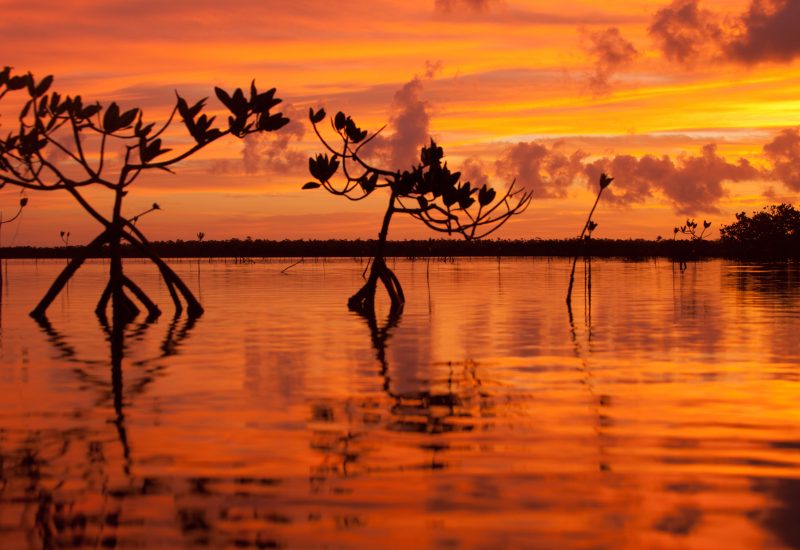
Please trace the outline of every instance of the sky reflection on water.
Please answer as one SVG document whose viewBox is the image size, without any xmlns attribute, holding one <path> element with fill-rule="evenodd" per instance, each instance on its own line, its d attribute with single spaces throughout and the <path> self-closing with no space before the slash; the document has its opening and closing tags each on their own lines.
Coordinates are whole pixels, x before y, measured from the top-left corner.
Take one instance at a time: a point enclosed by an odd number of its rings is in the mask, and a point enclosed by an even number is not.
<svg viewBox="0 0 800 550">
<path fill-rule="evenodd" d="M 281 275 L 282 263 L 179 263 L 175 266 L 201 298 L 208 312 L 195 323 L 183 318 L 127 326 L 122 334 L 102 327 L 92 313 L 106 268 L 98 262 L 85 268 L 42 327 L 26 316 L 62 264 L 56 262 L 11 262 L 4 291 L 0 345 L 0 537 L 4 548 L 87 547 L 322 547 L 751 548 L 800 548 L 798 481 L 800 477 L 800 411 L 798 407 L 800 303 L 797 267 L 741 265 L 720 261 L 691 264 L 684 273 L 665 260 L 643 262 L 597 261 L 592 264 L 591 311 L 583 280 L 578 279 L 571 323 L 564 302 L 569 263 L 548 259 L 398 261 L 395 268 L 409 299 L 402 317 L 389 319 L 385 303 L 373 323 L 347 311 L 345 300 L 358 286 L 363 265 L 351 260 L 306 261 Z M 161 303 L 169 300 L 155 270 L 133 261 L 127 267 Z"/>
</svg>

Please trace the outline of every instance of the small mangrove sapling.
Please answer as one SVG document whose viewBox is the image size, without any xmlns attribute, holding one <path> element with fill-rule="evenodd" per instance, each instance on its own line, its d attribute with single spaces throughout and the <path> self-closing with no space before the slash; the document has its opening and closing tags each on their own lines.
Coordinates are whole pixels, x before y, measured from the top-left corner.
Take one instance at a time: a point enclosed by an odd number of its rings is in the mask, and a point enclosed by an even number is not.
<svg viewBox="0 0 800 550">
<path fill-rule="evenodd" d="M 609 176 L 602 172 L 599 179 L 599 190 L 595 201 L 590 211 L 586 221 L 578 238 L 578 243 L 582 245 L 587 237 L 597 228 L 597 223 L 591 219 L 596 209 L 600 199 L 605 189 L 610 185 L 614 178 Z M 574 281 L 574 277 L 578 258 L 580 254 L 577 251 L 573 261 L 571 269 L 567 295 L 566 300 L 567 306 L 571 308 L 571 298 Z"/>
<path fill-rule="evenodd" d="M 1 235 L 3 225 L 13 222 L 19 218 L 29 201 L 27 197 L 20 198 L 17 211 L 11 218 L 4 220 L 0 211 L 0 233 Z M 2 289 L 3 284 L 2 263 L 3 259 L 0 255 L 0 289 Z M 3 188 L 3 184 L 0 180 L 0 188 Z M 1 240 L 0 242 L 0 248 L 2 245 Z"/>
</svg>

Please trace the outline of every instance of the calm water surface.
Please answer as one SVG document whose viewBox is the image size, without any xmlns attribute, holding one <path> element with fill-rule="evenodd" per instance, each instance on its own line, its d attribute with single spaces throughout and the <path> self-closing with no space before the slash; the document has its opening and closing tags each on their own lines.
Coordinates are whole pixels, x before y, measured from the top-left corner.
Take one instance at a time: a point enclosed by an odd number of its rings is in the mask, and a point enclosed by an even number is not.
<svg viewBox="0 0 800 550">
<path fill-rule="evenodd" d="M 92 313 L 107 271 L 101 263 L 86 265 L 52 307 L 47 326 L 26 317 L 64 262 L 10 262 L 3 297 L 0 337 L 0 548 L 272 548 L 800 548 L 800 268 L 712 262 L 691 265 L 682 274 L 669 262 L 595 261 L 590 302 L 579 267 L 571 321 L 564 303 L 569 264 L 564 259 L 468 260 L 395 263 L 409 301 L 401 318 L 387 319 L 385 303 L 374 324 L 346 310 L 346 298 L 359 287 L 364 265 L 352 260 L 308 261 L 280 274 L 288 262 L 244 264 L 187 261 L 173 264 L 201 298 L 207 313 L 194 323 L 164 315 L 156 323 L 126 326 L 123 347 L 115 344 Z M 131 261 L 125 269 L 169 310 L 169 298 L 154 269 Z"/>
</svg>

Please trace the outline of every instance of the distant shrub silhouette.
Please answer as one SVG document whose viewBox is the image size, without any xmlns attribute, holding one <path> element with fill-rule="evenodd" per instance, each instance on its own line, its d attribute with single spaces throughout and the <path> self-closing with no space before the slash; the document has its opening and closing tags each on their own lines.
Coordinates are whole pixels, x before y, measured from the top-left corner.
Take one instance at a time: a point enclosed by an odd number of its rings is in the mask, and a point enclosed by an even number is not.
<svg viewBox="0 0 800 550">
<path fill-rule="evenodd" d="M 592 232 L 597 228 L 598 224 L 591 219 L 596 209 L 600 199 L 605 189 L 610 185 L 614 178 L 609 176 L 602 172 L 599 179 L 599 189 L 596 198 L 581 232 L 578 238 L 578 242 L 581 247 L 585 246 L 591 237 Z M 574 257 L 571 269 L 566 300 L 567 305 L 571 310 L 571 297 L 574 284 L 574 278 L 577 262 L 580 252 L 577 252 Z"/>
<path fill-rule="evenodd" d="M 482 238 L 494 232 L 513 216 L 524 211 L 530 203 L 531 194 L 522 189 L 515 189 L 514 183 L 501 195 L 494 189 L 485 185 L 479 188 L 461 180 L 461 174 L 450 170 L 444 161 L 444 150 L 431 140 L 430 145 L 421 149 L 420 163 L 403 172 L 383 169 L 371 165 L 363 157 L 362 150 L 380 131 L 369 135 L 367 131 L 360 129 L 351 118 L 340 111 L 331 120 L 332 129 L 341 143 L 335 147 L 322 136 L 317 125 L 327 117 L 323 108 L 317 111 L 310 109 L 309 116 L 315 132 L 327 151 L 309 159 L 309 170 L 315 180 L 304 184 L 303 189 L 323 188 L 330 193 L 356 201 L 364 199 L 380 188 L 389 190 L 388 202 L 366 284 L 347 301 L 350 309 L 368 315 L 374 313 L 374 302 L 378 281 L 382 283 L 390 297 L 392 310 L 402 309 L 405 299 L 399 280 L 385 262 L 384 255 L 386 241 L 393 214 L 406 214 L 418 220 L 434 231 L 459 235 L 469 240 Z"/>
<path fill-rule="evenodd" d="M 158 205 L 133 217 L 123 214 L 123 200 L 138 177 L 147 172 L 171 171 L 173 166 L 228 134 L 240 138 L 252 133 L 278 130 L 289 121 L 282 114 L 270 112 L 281 100 L 274 97 L 275 88 L 260 94 L 252 82 L 249 97 L 239 88 L 232 95 L 219 88 L 214 89 L 218 98 L 230 112 L 226 127 L 215 127 L 215 117 L 204 114 L 206 98 L 191 105 L 177 93 L 174 107 L 167 120 L 159 126 L 144 121 L 141 108 L 122 110 L 116 102 L 104 106 L 97 102 L 87 103 L 79 96 L 64 96 L 50 90 L 54 78 L 50 75 L 38 81 L 29 73 L 15 76 L 7 66 L 0 74 L 0 100 L 12 91 L 27 95 L 18 117 L 18 127 L 0 140 L 0 185 L 9 184 L 32 190 L 47 191 L 62 190 L 68 192 L 105 230 L 72 259 L 31 314 L 35 317 L 42 317 L 51 303 L 87 257 L 105 250 L 110 258 L 109 279 L 96 308 L 98 315 L 104 315 L 110 301 L 115 318 L 127 321 L 138 315 L 139 309 L 127 293 L 131 293 L 147 310 L 150 318 L 160 315 L 159 307 L 123 272 L 120 241 L 126 241 L 157 265 L 168 289 L 178 314 L 183 308 L 180 297 L 184 298 L 189 316 L 197 316 L 203 312 L 201 305 L 174 271 L 160 259 L 135 223 L 143 214 L 158 209 Z M 104 215 L 84 197 L 84 189 L 90 186 L 108 189 L 113 195 L 113 208 L 110 216 Z M 176 123 L 178 115 L 192 139 L 190 143 L 166 148 L 162 135 Z"/>
<path fill-rule="evenodd" d="M 800 256 L 800 212 L 791 205 L 783 203 L 778 205 L 767 206 L 749 216 L 744 212 L 736 214 L 737 221 L 720 229 L 720 238 L 723 245 L 730 253 L 739 256 L 770 258 L 796 257 Z"/>
</svg>

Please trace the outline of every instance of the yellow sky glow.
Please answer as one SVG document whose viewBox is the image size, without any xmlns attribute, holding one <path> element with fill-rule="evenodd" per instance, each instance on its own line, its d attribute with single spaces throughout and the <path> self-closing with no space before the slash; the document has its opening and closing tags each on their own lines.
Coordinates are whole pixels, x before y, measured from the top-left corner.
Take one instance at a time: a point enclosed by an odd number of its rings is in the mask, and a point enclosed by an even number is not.
<svg viewBox="0 0 800 550">
<path fill-rule="evenodd" d="M 424 142 L 434 135 L 453 163 L 477 162 L 494 183 L 507 181 L 497 162 L 518 142 L 538 142 L 564 153 L 586 152 L 585 163 L 620 155 L 668 157 L 681 167 L 679 159 L 699 156 L 704 144 L 715 143 L 716 153 L 735 165 L 741 158 L 760 169 L 760 175 L 741 181 L 722 180 L 723 192 L 703 201 L 672 197 L 654 182 L 649 197 L 626 203 L 600 204 L 610 215 L 597 232 L 602 237 L 650 237 L 689 215 L 730 224 L 734 212 L 797 199 L 798 190 L 790 183 L 773 180 L 762 148 L 782 130 L 800 125 L 800 63 L 786 57 L 745 63 L 724 57 L 724 51 L 685 63 L 672 60 L 649 29 L 657 12 L 669 3 L 654 1 L 619 2 L 600 7 L 592 2 L 451 1 L 451 11 L 437 11 L 433 2 L 408 6 L 400 1 L 357 2 L 345 11 L 317 0 L 304 0 L 284 6 L 237 0 L 221 5 L 209 2 L 142 3 L 135 8 L 89 0 L 75 4 L 68 13 L 43 2 L 35 6 L 15 0 L 3 2 L 4 64 L 39 76 L 54 74 L 57 90 L 105 102 L 117 100 L 127 107 L 142 106 L 147 120 L 164 120 L 173 105 L 175 89 L 191 101 L 210 95 L 209 110 L 224 119 L 223 109 L 213 96 L 213 86 L 245 87 L 254 77 L 261 88 L 277 86 L 286 113 L 299 122 L 286 140 L 272 134 L 250 144 L 251 164 L 245 164 L 243 143 L 232 139 L 214 145 L 176 168 L 176 174 L 145 175 L 126 199 L 131 214 L 157 200 L 164 209 L 147 221 L 151 238 L 168 239 L 203 229 L 209 239 L 251 236 L 267 238 L 371 238 L 384 201 L 378 199 L 355 205 L 319 191 L 300 191 L 300 186 L 309 179 L 304 161 L 287 166 L 274 159 L 305 158 L 322 150 L 306 120 L 308 106 L 324 106 L 330 114 L 343 109 L 369 131 L 388 123 L 385 135 L 392 139 L 396 122 L 417 108 L 416 134 L 396 137 Z M 578 231 L 592 196 L 582 175 L 551 199 L 540 193 L 520 220 L 504 228 L 497 237 L 569 237 Z M 31 203 L 16 234 L 15 244 L 57 245 L 60 230 L 71 230 L 74 243 L 90 240 L 97 228 L 68 197 L 30 193 Z M 637 52 L 622 61 L 602 56 L 597 40 L 612 29 Z M 742 16 L 750 2 L 703 2 L 701 6 L 722 20 Z M 404 222 L 391 234 L 396 238 L 429 236 L 424 227 Z M 168 147 L 189 143 L 178 124 L 165 135 Z M 19 191 L 6 186 L 0 198 L 10 212 Z M 13 102 L 4 101 L 0 126 L 13 121 Z M 624 211 L 625 224 L 611 221 Z"/>
</svg>

